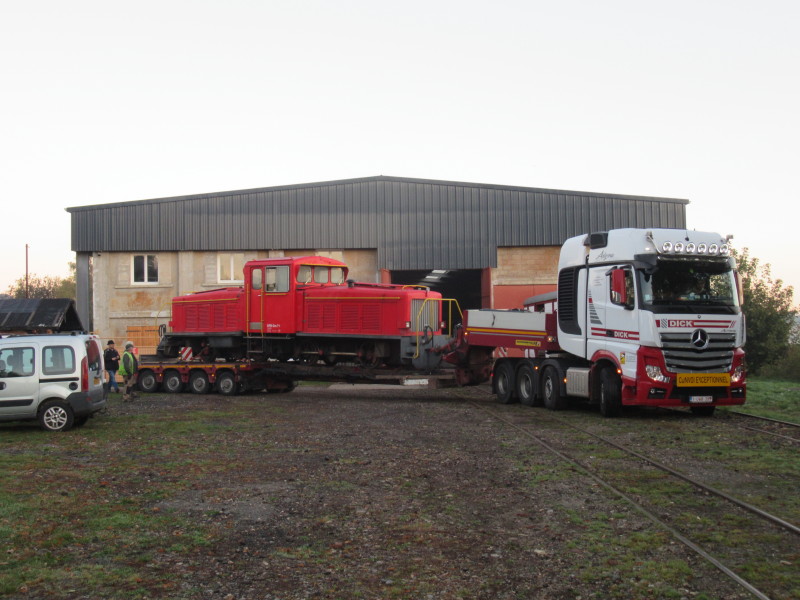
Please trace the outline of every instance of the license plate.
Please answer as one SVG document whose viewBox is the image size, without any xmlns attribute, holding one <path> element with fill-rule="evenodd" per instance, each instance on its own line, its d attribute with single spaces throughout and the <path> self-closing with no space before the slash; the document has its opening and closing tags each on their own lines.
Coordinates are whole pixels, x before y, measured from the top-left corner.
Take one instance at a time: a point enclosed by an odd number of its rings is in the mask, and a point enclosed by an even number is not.
<svg viewBox="0 0 800 600">
<path fill-rule="evenodd" d="M 713 396 L 690 396 L 689 399 L 690 404 L 705 404 L 713 402 Z"/>
<path fill-rule="evenodd" d="M 679 373 L 677 376 L 677 385 L 684 387 L 726 387 L 730 385 L 730 374 L 726 373 Z"/>
</svg>

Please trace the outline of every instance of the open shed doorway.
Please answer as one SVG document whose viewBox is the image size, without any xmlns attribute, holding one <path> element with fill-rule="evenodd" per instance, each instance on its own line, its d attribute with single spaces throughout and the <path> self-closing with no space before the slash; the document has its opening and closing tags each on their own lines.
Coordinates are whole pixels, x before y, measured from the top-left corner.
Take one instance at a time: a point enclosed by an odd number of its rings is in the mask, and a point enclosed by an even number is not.
<svg viewBox="0 0 800 600">
<path fill-rule="evenodd" d="M 461 310 L 482 308 L 482 270 L 478 269 L 446 271 L 442 270 L 424 271 L 420 270 L 398 271 L 390 271 L 391 283 L 405 285 L 423 285 L 442 294 L 442 297 L 456 299 Z M 452 327 L 459 322 L 458 315 L 454 315 L 454 322 L 447 325 Z M 447 320 L 447 314 L 444 314 L 445 320 Z"/>
</svg>

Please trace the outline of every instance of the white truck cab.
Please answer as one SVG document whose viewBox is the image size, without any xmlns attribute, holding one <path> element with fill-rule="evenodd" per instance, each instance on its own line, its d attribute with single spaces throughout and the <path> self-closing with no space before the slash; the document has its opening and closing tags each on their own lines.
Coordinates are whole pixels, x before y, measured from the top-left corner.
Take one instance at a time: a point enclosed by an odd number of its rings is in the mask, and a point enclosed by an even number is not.
<svg viewBox="0 0 800 600">
<path fill-rule="evenodd" d="M 0 338 L 0 421 L 38 420 L 41 428 L 47 431 L 65 431 L 73 427 L 85 424 L 89 418 L 105 407 L 103 380 L 104 367 L 100 340 L 96 336 L 82 333 L 65 334 L 23 335 Z"/>
</svg>

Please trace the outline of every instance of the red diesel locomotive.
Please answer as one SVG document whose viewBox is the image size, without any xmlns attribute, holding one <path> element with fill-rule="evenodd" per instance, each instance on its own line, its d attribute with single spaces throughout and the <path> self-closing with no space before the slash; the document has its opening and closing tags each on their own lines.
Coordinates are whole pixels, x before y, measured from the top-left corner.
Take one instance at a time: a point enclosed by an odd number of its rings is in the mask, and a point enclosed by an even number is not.
<svg viewBox="0 0 800 600">
<path fill-rule="evenodd" d="M 436 368 L 441 356 L 428 350 L 445 339 L 442 333 L 442 299 L 440 294 L 422 286 L 358 283 L 347 279 L 348 269 L 344 263 L 326 257 L 308 256 L 297 258 L 277 258 L 248 261 L 244 268 L 244 286 L 210 290 L 173 298 L 170 330 L 163 334 L 158 349 L 159 357 L 177 358 L 182 348 L 191 348 L 194 354 L 210 358 L 297 361 L 315 364 L 320 361 L 330 365 L 343 361 L 369 366 L 382 365 L 420 369 Z"/>
</svg>

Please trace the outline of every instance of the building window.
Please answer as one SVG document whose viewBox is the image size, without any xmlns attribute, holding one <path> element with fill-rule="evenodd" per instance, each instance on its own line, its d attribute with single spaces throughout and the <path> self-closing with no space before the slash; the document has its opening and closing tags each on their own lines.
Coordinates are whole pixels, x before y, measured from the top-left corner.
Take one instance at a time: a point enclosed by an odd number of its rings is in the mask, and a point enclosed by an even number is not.
<svg viewBox="0 0 800 600">
<path fill-rule="evenodd" d="M 244 279 L 243 273 L 245 260 L 244 253 L 220 253 L 218 256 L 218 283 L 243 283 Z"/>
<path fill-rule="evenodd" d="M 133 255 L 133 283 L 158 283 L 158 257 L 155 255 Z"/>
</svg>

